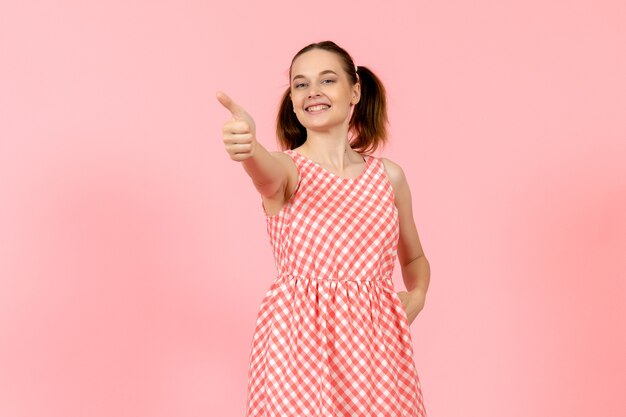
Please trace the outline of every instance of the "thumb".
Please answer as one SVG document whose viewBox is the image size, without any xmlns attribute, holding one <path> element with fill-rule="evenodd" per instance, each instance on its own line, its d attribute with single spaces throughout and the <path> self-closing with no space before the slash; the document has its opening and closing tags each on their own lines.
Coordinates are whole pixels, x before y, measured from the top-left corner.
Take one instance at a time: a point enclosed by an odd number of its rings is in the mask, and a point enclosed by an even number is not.
<svg viewBox="0 0 626 417">
<path fill-rule="evenodd" d="M 216 96 L 218 100 L 225 108 L 229 110 L 234 118 L 238 120 L 242 120 L 247 115 L 244 109 L 233 101 L 228 95 L 218 90 Z"/>
</svg>

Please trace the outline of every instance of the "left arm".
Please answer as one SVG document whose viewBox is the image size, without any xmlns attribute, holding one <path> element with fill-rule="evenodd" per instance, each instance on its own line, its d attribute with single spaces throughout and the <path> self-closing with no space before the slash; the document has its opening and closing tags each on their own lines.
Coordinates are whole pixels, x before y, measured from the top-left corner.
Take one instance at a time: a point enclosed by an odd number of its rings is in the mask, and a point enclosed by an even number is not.
<svg viewBox="0 0 626 417">
<path fill-rule="evenodd" d="M 386 158 L 381 158 L 385 167 L 394 191 L 395 198 L 394 202 L 398 210 L 400 233 L 398 247 L 398 258 L 400 263 L 403 278 L 407 291 L 402 291 L 397 294 L 404 305 L 409 323 L 415 319 L 424 306 L 430 280 L 430 265 L 423 251 L 413 217 L 411 192 L 403 170 L 399 165 Z"/>
</svg>

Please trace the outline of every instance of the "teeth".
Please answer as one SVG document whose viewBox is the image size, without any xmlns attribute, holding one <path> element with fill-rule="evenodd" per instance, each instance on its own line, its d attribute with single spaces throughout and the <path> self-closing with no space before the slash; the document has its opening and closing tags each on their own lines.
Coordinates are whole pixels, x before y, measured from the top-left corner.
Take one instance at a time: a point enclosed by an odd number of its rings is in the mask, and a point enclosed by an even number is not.
<svg viewBox="0 0 626 417">
<path fill-rule="evenodd" d="M 325 105 L 315 105 L 317 106 L 312 106 L 307 108 L 307 111 L 316 111 L 326 109 L 330 107 L 331 106 Z"/>
</svg>

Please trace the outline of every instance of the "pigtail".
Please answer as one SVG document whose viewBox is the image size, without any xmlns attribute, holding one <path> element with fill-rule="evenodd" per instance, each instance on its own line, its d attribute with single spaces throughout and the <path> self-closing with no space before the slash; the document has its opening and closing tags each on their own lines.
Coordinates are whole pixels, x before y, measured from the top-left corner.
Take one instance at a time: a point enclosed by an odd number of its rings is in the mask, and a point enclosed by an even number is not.
<svg viewBox="0 0 626 417">
<path fill-rule="evenodd" d="M 356 105 L 351 118 L 350 124 L 355 134 L 355 138 L 352 143 L 352 148 L 358 148 L 373 152 L 381 143 L 384 145 L 387 141 L 387 127 L 388 119 L 387 114 L 386 91 L 381 81 L 369 68 L 362 66 L 358 66 L 358 74 L 361 85 L 361 94 L 359 102 Z"/>
<path fill-rule="evenodd" d="M 282 97 L 276 121 L 276 133 L 282 149 L 293 149 L 306 141 L 306 129 L 298 120 L 293 108 L 293 104 L 290 97 L 290 89 L 288 86 Z"/>
</svg>

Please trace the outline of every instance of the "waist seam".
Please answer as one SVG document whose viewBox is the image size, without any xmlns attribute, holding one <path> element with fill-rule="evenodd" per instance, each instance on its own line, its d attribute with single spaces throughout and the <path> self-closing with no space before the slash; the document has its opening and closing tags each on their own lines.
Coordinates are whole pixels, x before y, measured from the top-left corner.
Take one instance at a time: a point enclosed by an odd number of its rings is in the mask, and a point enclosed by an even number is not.
<svg viewBox="0 0 626 417">
<path fill-rule="evenodd" d="M 278 274 L 276 278 L 287 277 L 296 278 L 300 278 L 308 280 L 324 281 L 345 282 L 379 282 L 392 283 L 393 281 L 391 275 L 386 275 L 382 276 L 378 279 L 360 279 L 338 278 L 334 278 L 325 276 L 317 277 L 308 276 L 291 273 L 287 273 L 283 272 Z"/>
</svg>

